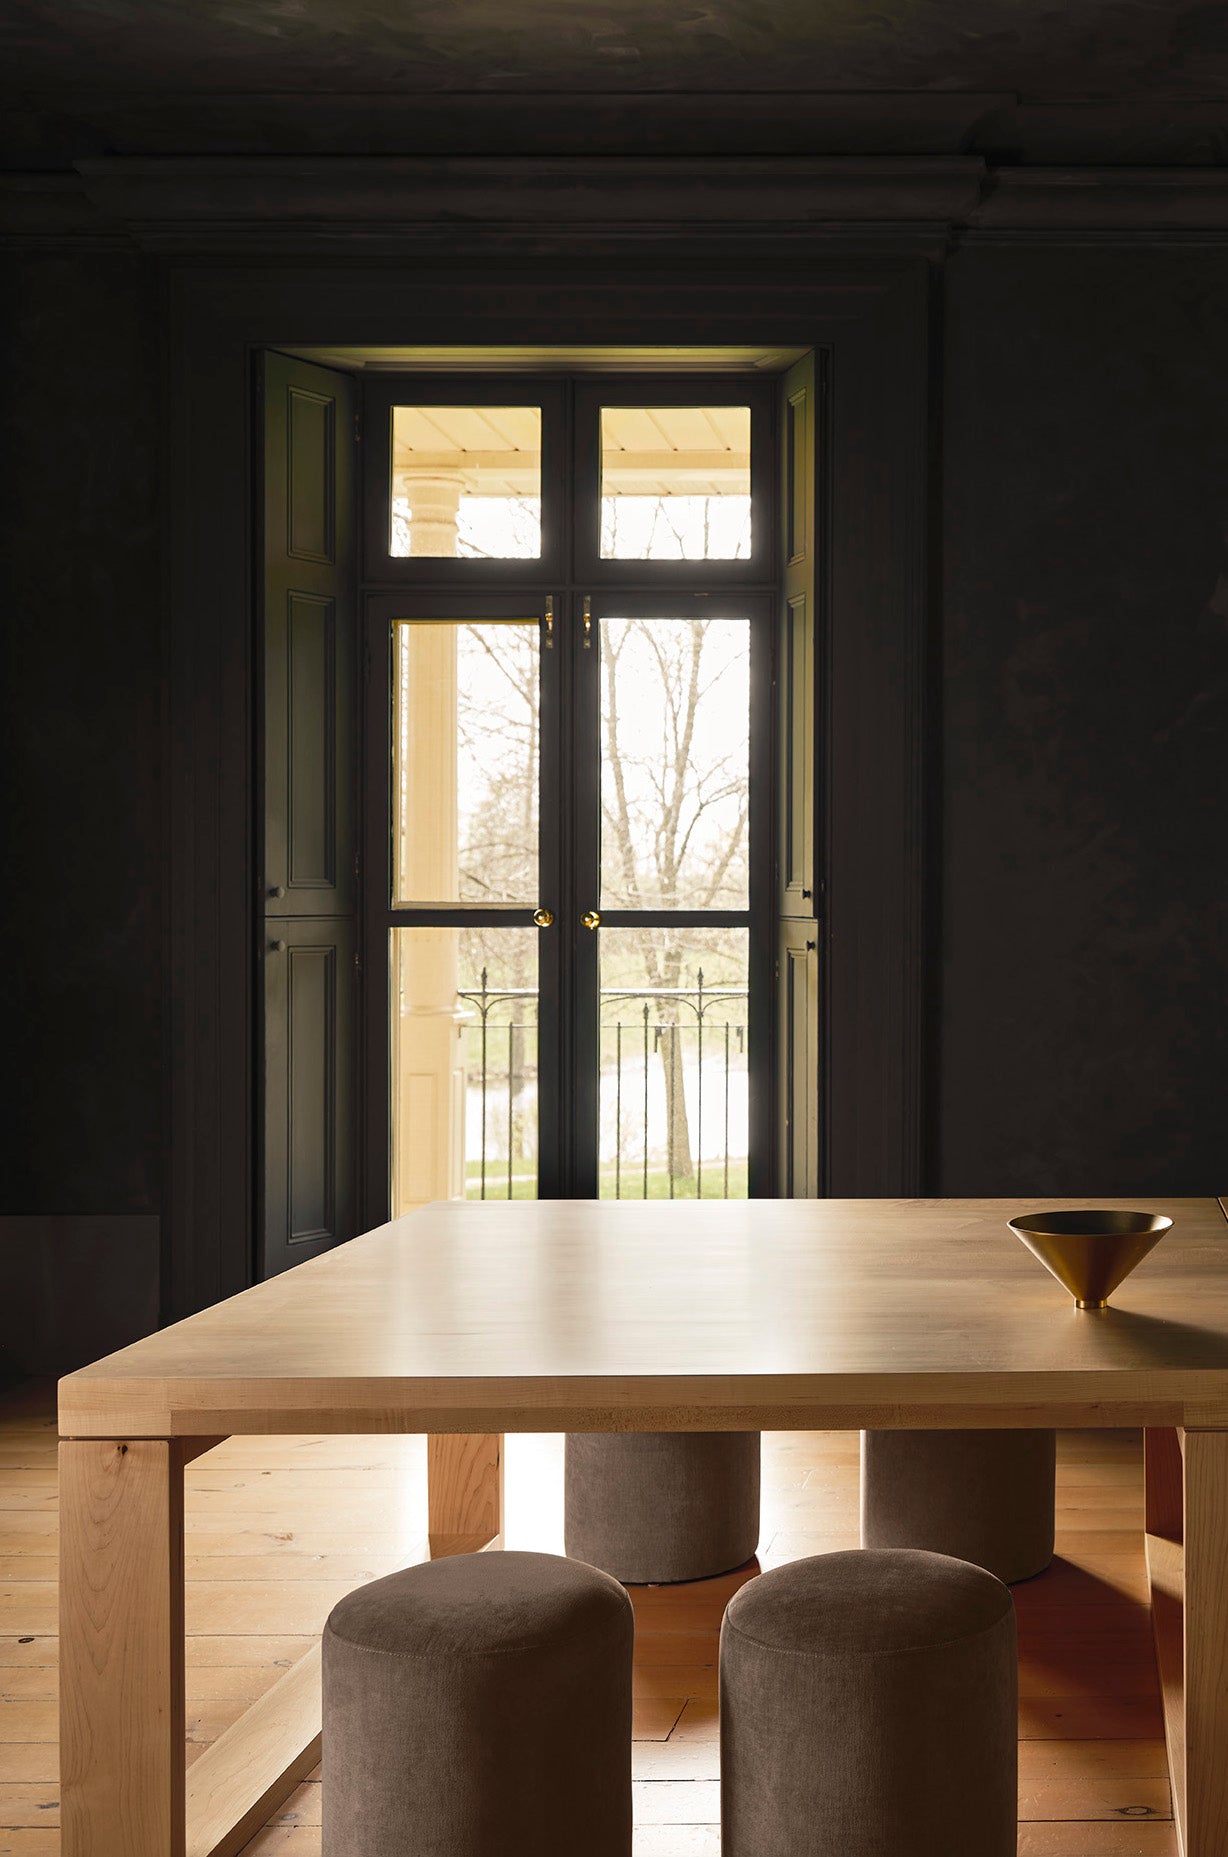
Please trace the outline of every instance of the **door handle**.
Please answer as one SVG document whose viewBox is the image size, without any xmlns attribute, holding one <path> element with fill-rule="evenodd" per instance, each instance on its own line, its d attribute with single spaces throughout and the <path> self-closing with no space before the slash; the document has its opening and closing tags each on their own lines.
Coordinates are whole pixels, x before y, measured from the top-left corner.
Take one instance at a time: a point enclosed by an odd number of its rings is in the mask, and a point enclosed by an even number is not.
<svg viewBox="0 0 1228 1857">
<path fill-rule="evenodd" d="M 589 910 L 582 916 L 581 920 L 584 926 L 591 930 L 596 930 L 600 924 L 600 915 L 598 911 L 594 910 Z"/>
<path fill-rule="evenodd" d="M 539 907 L 534 911 L 532 921 L 540 928 L 547 928 L 553 924 L 554 920 L 553 912 L 548 909 Z"/>
</svg>

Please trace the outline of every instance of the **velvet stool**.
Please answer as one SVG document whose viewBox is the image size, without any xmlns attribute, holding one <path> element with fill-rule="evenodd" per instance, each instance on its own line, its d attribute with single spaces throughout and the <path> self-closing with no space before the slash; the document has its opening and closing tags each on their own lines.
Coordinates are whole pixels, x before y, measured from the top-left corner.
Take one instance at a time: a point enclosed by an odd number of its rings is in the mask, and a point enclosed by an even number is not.
<svg viewBox="0 0 1228 1857">
<path fill-rule="evenodd" d="M 953 1431 L 867 1431 L 862 1434 L 861 1503 L 861 1542 L 867 1548 L 917 1547 L 971 1561 L 1010 1584 L 1032 1577 L 1047 1568 L 1054 1551 L 1056 1433 L 1052 1430 L 993 1430 Z"/>
<path fill-rule="evenodd" d="M 767 1572 L 739 1589 L 726 1610 L 720 1640 L 721 1857 L 1015 1857 L 1017 1842 L 1016 1642 L 1013 1605 L 1006 1587 L 980 1567 L 927 1552 L 854 1550 L 805 1559 Z"/>
<path fill-rule="evenodd" d="M 631 1857 L 631 1715 L 633 1615 L 629 1598 L 617 1582 L 590 1566 L 548 1554 L 494 1551 L 429 1561 L 368 1584 L 337 1603 L 323 1634 L 323 1850 L 331 1857 L 573 1857 Z"/>
<path fill-rule="evenodd" d="M 757 1432 L 568 1434 L 565 1455 L 565 1544 L 567 1554 L 602 1569 L 625 1583 L 665 1583 L 709 1578 L 747 1562 L 758 1546 L 760 1494 L 760 1438 Z"/>
</svg>

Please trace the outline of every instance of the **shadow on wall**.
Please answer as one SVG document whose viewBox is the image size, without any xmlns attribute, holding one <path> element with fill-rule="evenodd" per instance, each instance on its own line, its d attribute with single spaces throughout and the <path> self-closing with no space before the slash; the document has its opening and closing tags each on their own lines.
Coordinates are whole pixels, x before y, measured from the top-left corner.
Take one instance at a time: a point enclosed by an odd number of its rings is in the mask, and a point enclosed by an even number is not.
<svg viewBox="0 0 1228 1857">
<path fill-rule="evenodd" d="M 160 1218 L 152 1216 L 0 1216 L 0 1271 L 5 1291 L 0 1303 L 0 1375 L 57 1375 L 69 1372 L 152 1332 L 160 1321 Z"/>
<path fill-rule="evenodd" d="M 944 521 L 942 1068 L 938 1185 L 944 1193 L 1084 1193 L 1112 1180 L 1116 1193 L 1214 1193 L 1222 1156 L 1228 1021 L 1220 1008 L 1228 917 L 1220 852 L 1228 750 L 1228 402 L 1222 359 L 1228 288 L 1213 255 L 1139 254 L 961 254 L 950 267 Z"/>
</svg>

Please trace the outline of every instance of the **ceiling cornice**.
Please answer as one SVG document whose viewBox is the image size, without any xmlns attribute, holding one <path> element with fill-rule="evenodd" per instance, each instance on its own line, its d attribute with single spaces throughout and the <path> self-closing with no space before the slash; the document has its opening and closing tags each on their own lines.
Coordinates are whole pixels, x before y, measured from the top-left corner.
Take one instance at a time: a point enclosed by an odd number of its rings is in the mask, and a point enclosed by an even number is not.
<svg viewBox="0 0 1228 1857">
<path fill-rule="evenodd" d="M 340 252 L 395 255 L 409 251 L 463 257 L 486 249 L 659 248 L 683 238 L 708 244 L 729 239 L 931 248 L 953 239 L 996 242 L 1221 241 L 1228 236 L 1228 168 L 993 168 L 978 157 L 492 157 L 118 158 L 81 162 L 76 175 L 0 177 L 0 232 L 8 242 L 40 246 L 121 244 L 145 252 L 253 255 Z"/>
<path fill-rule="evenodd" d="M 89 198 L 146 249 L 175 250 L 199 244 L 288 248 L 301 244 L 375 248 L 439 245 L 460 249 L 485 235 L 537 244 L 550 236 L 605 235 L 646 240 L 743 231 L 776 235 L 858 227 L 943 227 L 963 221 L 983 192 L 985 166 L 978 158 L 610 157 L 434 157 L 89 161 L 79 168 Z"/>
<path fill-rule="evenodd" d="M 128 159 L 191 155 L 244 158 L 313 155 L 334 157 L 542 155 L 771 156 L 938 156 L 980 152 L 972 140 L 982 125 L 1010 120 L 1018 102 L 1011 92 L 591 91 L 561 95 L 547 91 L 317 92 L 104 91 L 64 87 L 8 99 L 8 115 L 24 114 L 24 132 L 39 146 L 69 148 L 62 165 L 103 155 Z M 22 146 L 22 125 L 0 121 L 0 146 Z"/>
<path fill-rule="evenodd" d="M 985 193 L 967 222 L 970 230 L 989 233 L 1158 231 L 1195 233 L 1228 232 L 1228 169 L 1162 168 L 999 168 L 988 169 Z"/>
<path fill-rule="evenodd" d="M 109 219 L 90 198 L 80 176 L 73 174 L 14 174 L 0 174 L 0 244 L 35 249 L 131 249 L 132 239 L 123 224 Z"/>
</svg>

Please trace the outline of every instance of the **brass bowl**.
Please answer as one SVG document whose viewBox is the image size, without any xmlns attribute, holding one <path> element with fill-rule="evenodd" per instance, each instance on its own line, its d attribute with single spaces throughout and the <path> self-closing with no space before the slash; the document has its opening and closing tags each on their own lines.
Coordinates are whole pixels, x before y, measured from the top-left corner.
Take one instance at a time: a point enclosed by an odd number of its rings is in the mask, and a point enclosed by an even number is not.
<svg viewBox="0 0 1228 1857">
<path fill-rule="evenodd" d="M 1074 1298 L 1078 1309 L 1104 1309 L 1110 1296 L 1173 1226 L 1169 1216 L 1138 1211 L 1090 1210 L 1057 1211 L 1021 1216 L 1008 1222 L 1012 1231 Z"/>
</svg>

